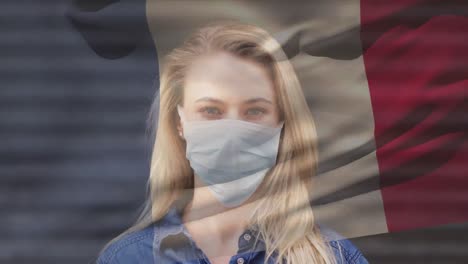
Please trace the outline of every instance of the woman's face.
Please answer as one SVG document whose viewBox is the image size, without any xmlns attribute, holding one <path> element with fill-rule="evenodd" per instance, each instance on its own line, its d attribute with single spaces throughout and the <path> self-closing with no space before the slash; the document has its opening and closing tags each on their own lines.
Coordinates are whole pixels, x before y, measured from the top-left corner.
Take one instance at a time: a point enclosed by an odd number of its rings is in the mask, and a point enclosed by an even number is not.
<svg viewBox="0 0 468 264">
<path fill-rule="evenodd" d="M 269 77 L 266 71 L 261 65 L 251 61 L 237 57 L 225 52 L 221 52 L 210 55 L 203 56 L 195 60 L 188 70 L 185 81 L 183 111 L 188 121 L 210 120 L 223 119 L 237 119 L 274 127 L 279 123 L 279 115 L 272 81 Z"/>
</svg>

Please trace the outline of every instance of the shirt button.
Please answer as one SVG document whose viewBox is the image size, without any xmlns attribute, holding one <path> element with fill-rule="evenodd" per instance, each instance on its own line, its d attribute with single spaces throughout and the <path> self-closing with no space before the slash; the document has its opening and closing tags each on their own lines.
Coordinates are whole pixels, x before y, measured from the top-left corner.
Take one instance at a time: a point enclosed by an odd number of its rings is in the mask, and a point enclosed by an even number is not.
<svg viewBox="0 0 468 264">
<path fill-rule="evenodd" d="M 244 263 L 244 259 L 241 257 L 237 259 L 237 263 L 239 264 L 243 264 Z"/>
<path fill-rule="evenodd" d="M 246 241 L 249 241 L 251 239 L 251 235 L 249 234 L 244 234 L 243 237 Z"/>
</svg>

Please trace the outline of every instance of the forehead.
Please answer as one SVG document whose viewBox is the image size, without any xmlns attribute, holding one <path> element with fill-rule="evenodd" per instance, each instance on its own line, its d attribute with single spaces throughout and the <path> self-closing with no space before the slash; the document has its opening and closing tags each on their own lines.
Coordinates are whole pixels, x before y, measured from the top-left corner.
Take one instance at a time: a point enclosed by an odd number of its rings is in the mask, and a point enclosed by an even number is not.
<svg viewBox="0 0 468 264">
<path fill-rule="evenodd" d="M 200 97 L 210 96 L 228 100 L 240 100 L 253 97 L 265 97 L 270 99 L 274 99 L 274 93 L 273 84 L 269 77 L 265 68 L 258 63 L 223 52 L 202 56 L 196 59 L 189 67 L 185 80 L 184 96 L 188 101 L 195 100 Z"/>
</svg>

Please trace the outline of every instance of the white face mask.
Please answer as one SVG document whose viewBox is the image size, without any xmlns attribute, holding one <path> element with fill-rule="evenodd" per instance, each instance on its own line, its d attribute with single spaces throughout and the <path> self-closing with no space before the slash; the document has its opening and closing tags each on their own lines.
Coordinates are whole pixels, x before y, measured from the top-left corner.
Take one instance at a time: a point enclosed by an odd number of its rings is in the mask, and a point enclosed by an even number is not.
<svg viewBox="0 0 468 264">
<path fill-rule="evenodd" d="M 254 192 L 262 181 L 268 170 L 275 165 L 283 122 L 278 127 L 271 127 L 245 121 L 232 119 L 226 119 L 195 121 L 187 121 L 183 115 L 182 108 L 178 105 L 178 110 L 181 120 L 187 147 L 186 156 L 193 170 L 221 203 L 227 207 L 235 207 L 246 201 Z"/>
</svg>

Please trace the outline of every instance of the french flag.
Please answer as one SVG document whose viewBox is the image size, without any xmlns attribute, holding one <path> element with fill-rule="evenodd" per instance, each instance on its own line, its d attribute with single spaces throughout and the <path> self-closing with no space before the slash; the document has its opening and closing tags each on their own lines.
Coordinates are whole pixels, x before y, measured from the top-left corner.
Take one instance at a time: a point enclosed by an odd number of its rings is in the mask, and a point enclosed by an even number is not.
<svg viewBox="0 0 468 264">
<path fill-rule="evenodd" d="M 354 237 L 413 229 L 468 221 L 468 2 L 464 0 L 435 0 L 265 1 L 190 1 L 173 0 L 169 1 L 146 0 L 146 18 L 160 59 L 178 45 L 191 31 L 210 22 L 222 19 L 234 19 L 255 24 L 269 31 L 281 43 L 297 72 L 316 123 L 319 140 L 319 173 L 315 177 L 316 190 L 312 195 L 312 203 L 319 221 L 328 225 L 347 237 Z M 80 29 L 86 38 L 89 27 Z M 99 11 L 103 14 L 112 10 L 104 8 Z M 88 42 L 93 46 L 92 37 Z"/>
</svg>

